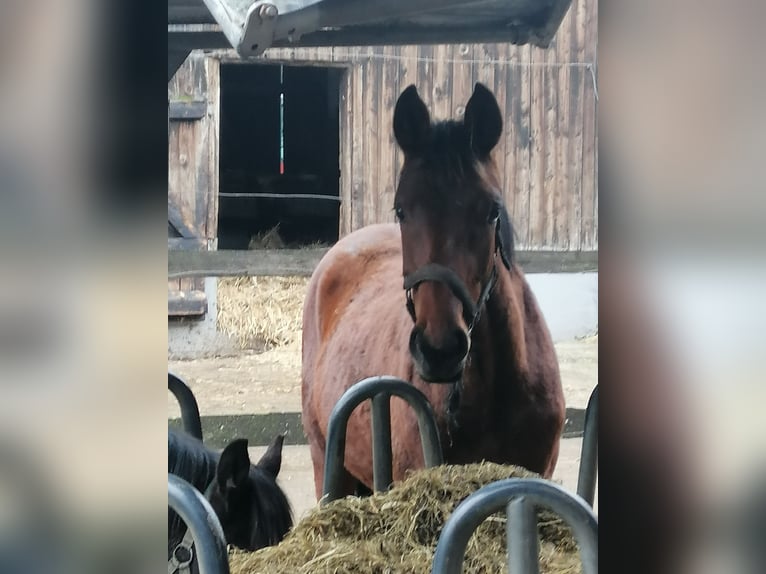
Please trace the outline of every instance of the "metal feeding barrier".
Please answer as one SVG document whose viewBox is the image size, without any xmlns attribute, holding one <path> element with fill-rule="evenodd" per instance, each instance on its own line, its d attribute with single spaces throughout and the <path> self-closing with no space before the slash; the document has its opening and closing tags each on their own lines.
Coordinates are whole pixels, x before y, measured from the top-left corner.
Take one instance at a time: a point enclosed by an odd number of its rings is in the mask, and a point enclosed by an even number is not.
<svg viewBox="0 0 766 574">
<path fill-rule="evenodd" d="M 580 464 L 578 473 L 577 494 L 585 500 L 592 508 L 594 501 L 597 476 L 598 458 L 598 384 L 592 392 L 586 408 Z"/>
<path fill-rule="evenodd" d="M 193 393 L 186 383 L 177 376 L 169 372 L 168 375 L 168 388 L 175 397 L 180 406 L 183 428 L 188 433 L 201 441 L 203 440 L 201 421 L 198 404 Z"/>
<path fill-rule="evenodd" d="M 470 495 L 456 508 L 445 524 L 438 541 L 431 570 L 432 574 L 461 574 L 468 541 L 479 525 L 491 515 L 505 508 L 507 517 L 506 531 L 508 554 L 509 574 L 539 574 L 537 521 L 536 506 L 546 507 L 561 516 L 571 528 L 579 548 L 584 574 L 598 574 L 598 522 L 591 508 L 581 497 L 571 494 L 555 483 L 544 479 L 526 479 L 512 478 L 491 483 Z"/>
<path fill-rule="evenodd" d="M 392 483 L 392 460 L 390 406 L 391 397 L 396 396 L 405 400 L 415 411 L 417 417 L 426 468 L 443 464 L 441 445 L 433 411 L 429 402 L 424 394 L 407 381 L 389 376 L 378 376 L 364 379 L 348 389 L 336 404 L 329 419 L 324 474 L 322 504 L 341 498 L 347 424 L 351 414 L 357 406 L 367 399 L 372 401 L 371 415 L 373 458 L 374 490 L 387 490 Z"/>
<path fill-rule="evenodd" d="M 209 503 L 199 491 L 186 481 L 168 472 L 168 504 L 181 518 L 192 534 L 200 574 L 230 574 L 227 547 L 223 530 L 220 521 Z M 172 564 L 181 568 L 186 567 L 191 563 L 193 555 L 189 548 L 179 544 L 174 550 L 171 560 Z M 186 551 L 183 556 L 177 556 L 178 550 Z"/>
</svg>

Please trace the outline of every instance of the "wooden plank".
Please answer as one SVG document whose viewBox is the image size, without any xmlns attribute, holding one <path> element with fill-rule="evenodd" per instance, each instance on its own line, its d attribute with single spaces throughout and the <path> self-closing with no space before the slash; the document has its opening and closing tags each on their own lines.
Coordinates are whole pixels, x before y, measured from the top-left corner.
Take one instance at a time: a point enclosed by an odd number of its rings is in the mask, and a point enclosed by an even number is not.
<svg viewBox="0 0 766 574">
<path fill-rule="evenodd" d="M 545 51 L 544 84 L 543 96 L 544 108 L 544 116 L 543 133 L 545 138 L 543 159 L 544 169 L 544 179 L 542 205 L 542 212 L 544 233 L 542 248 L 548 249 L 555 247 L 554 234 L 554 201 L 556 192 L 554 179 L 556 166 L 555 160 L 558 100 L 557 78 L 555 65 L 556 53 L 554 48 Z"/>
<path fill-rule="evenodd" d="M 179 208 L 180 207 L 173 202 L 169 194 L 168 201 L 168 221 L 179 233 L 183 237 L 189 238 L 198 236 L 197 232 L 184 215 Z"/>
<path fill-rule="evenodd" d="M 352 231 L 364 227 L 365 179 L 365 137 L 364 123 L 365 119 L 364 94 L 367 77 L 367 65 L 354 65 L 353 71 L 354 75 L 352 105 L 352 152 L 353 158 L 352 175 L 352 196 L 351 200 L 352 216 Z"/>
<path fill-rule="evenodd" d="M 572 204 L 570 212 L 569 231 L 570 238 L 569 249 L 582 249 L 582 234 L 583 170 L 583 123 L 585 99 L 584 82 L 587 78 L 587 71 L 578 65 L 570 68 L 569 73 L 570 88 L 569 99 L 569 116 L 570 126 L 569 153 L 571 165 L 571 172 Z M 569 47 L 570 53 L 570 61 L 580 63 L 584 61 L 585 19 L 586 13 L 585 6 L 586 0 L 577 0 L 571 9 L 571 17 L 572 21 Z"/>
<path fill-rule="evenodd" d="M 168 107 L 168 120 L 173 121 L 185 120 L 190 121 L 197 120 L 205 117 L 207 109 L 207 102 L 202 100 L 187 101 L 179 100 L 174 101 L 170 101 Z"/>
<path fill-rule="evenodd" d="M 208 309 L 207 297 L 203 291 L 169 291 L 168 296 L 168 316 L 198 316 L 206 314 Z"/>
<path fill-rule="evenodd" d="M 483 84 L 489 89 L 493 90 L 496 64 L 490 60 L 496 59 L 497 54 L 496 45 L 482 44 L 476 46 L 474 54 L 479 63 L 473 67 L 473 83 L 479 82 Z"/>
<path fill-rule="evenodd" d="M 417 53 L 417 78 L 416 83 L 417 87 L 417 91 L 431 113 L 431 119 L 434 120 L 434 115 L 432 110 L 433 104 L 433 67 L 434 47 L 430 45 L 422 45 L 416 47 Z"/>
<path fill-rule="evenodd" d="M 176 277 L 261 276 L 309 276 L 328 249 L 301 249 L 299 250 L 252 250 L 240 251 L 236 250 L 214 251 L 176 251 L 168 253 L 168 275 L 171 279 Z"/>
<path fill-rule="evenodd" d="M 191 251 L 168 251 L 168 277 L 172 279 L 180 277 L 264 276 L 310 276 L 321 259 L 326 253 L 328 249 L 299 249 L 301 250 Z M 518 251 L 515 258 L 526 273 L 545 272 L 573 272 L 598 271 L 598 252 L 554 251 Z"/>
<path fill-rule="evenodd" d="M 398 61 L 394 59 L 387 59 L 396 55 L 398 48 L 387 46 L 383 48 L 382 54 L 387 58 L 381 62 L 382 69 L 381 84 L 379 90 L 380 99 L 378 108 L 379 114 L 378 134 L 380 142 L 380 160 L 379 172 L 377 180 L 379 188 L 376 215 L 376 222 L 393 222 L 395 218 L 393 210 L 396 181 L 396 163 L 395 158 L 397 145 L 393 133 L 393 112 L 398 96 Z"/>
<path fill-rule="evenodd" d="M 340 213 L 340 227 L 339 234 L 341 238 L 352 231 L 352 193 L 353 149 L 352 116 L 353 82 L 354 74 L 352 69 L 348 68 L 342 77 L 340 91 L 339 123 L 340 137 L 339 145 L 340 161 L 340 194 L 341 198 Z"/>
<path fill-rule="evenodd" d="M 364 197 L 365 204 L 364 215 L 364 226 L 378 222 L 381 187 L 379 179 L 381 156 L 379 126 L 380 115 L 379 111 L 380 93 L 382 89 L 382 59 L 370 57 L 382 54 L 382 47 L 369 48 L 369 59 L 366 65 L 367 77 L 364 96 L 365 106 L 365 118 L 364 122 L 365 138 L 365 152 Z"/>
<path fill-rule="evenodd" d="M 534 249 L 541 249 L 544 244 L 543 196 L 544 182 L 544 116 L 545 112 L 543 100 L 544 78 L 543 68 L 539 65 L 544 61 L 544 52 L 538 48 L 531 48 L 530 53 L 530 138 L 530 168 L 529 179 L 530 183 L 529 196 L 529 241 L 526 247 Z"/>
<path fill-rule="evenodd" d="M 529 46 L 519 47 L 511 45 L 509 49 L 513 73 L 506 100 L 510 112 L 511 124 L 506 147 L 506 157 L 513 160 L 511 165 L 506 168 L 507 179 L 506 194 L 511 193 L 513 221 L 516 237 L 517 248 L 526 249 L 529 244 L 530 155 L 530 54 Z"/>
<path fill-rule="evenodd" d="M 453 47 L 447 45 L 441 44 L 433 47 L 433 80 L 431 113 L 435 119 L 453 119 L 452 100 L 452 65 L 451 61 L 453 53 Z"/>
<path fill-rule="evenodd" d="M 207 217 L 204 226 L 204 236 L 209 239 L 217 239 L 218 231 L 219 197 L 220 185 L 219 179 L 220 165 L 220 61 L 213 58 L 206 58 L 208 82 L 207 99 L 209 103 L 208 114 L 208 171 L 209 177 L 208 186 L 207 203 L 205 207 Z"/>
<path fill-rule="evenodd" d="M 598 187 L 598 177 L 597 112 L 597 105 L 591 72 L 584 69 L 583 78 L 583 152 L 582 159 L 582 214 L 580 220 L 581 226 L 581 245 L 586 249 L 596 249 L 598 245 L 598 210 L 597 205 Z M 596 62 L 597 26 L 597 2 L 586 2 L 586 22 L 584 26 L 585 36 L 583 50 L 585 62 Z"/>
<path fill-rule="evenodd" d="M 507 65 L 503 64 L 493 64 L 494 72 L 493 81 L 488 84 L 488 88 L 493 92 L 500 108 L 503 122 L 503 130 L 497 144 L 493 150 L 493 154 L 498 170 L 499 184 L 503 190 L 504 174 L 506 158 L 505 153 L 506 141 L 505 134 L 508 129 L 508 116 L 505 105 L 509 70 Z M 505 45 L 501 44 L 488 44 L 486 52 L 487 56 L 496 62 L 505 61 L 507 58 L 507 51 Z M 508 197 L 504 196 L 505 201 L 508 202 Z"/>
<path fill-rule="evenodd" d="M 452 52 L 452 57 L 455 61 L 452 65 L 451 94 L 451 116 L 457 119 L 462 120 L 465 111 L 465 107 L 473 91 L 473 68 L 474 46 L 470 44 L 460 44 L 455 46 Z"/>
<path fill-rule="evenodd" d="M 577 191 L 570 185 L 573 177 L 571 168 L 572 163 L 570 143 L 572 136 L 570 132 L 570 68 L 567 64 L 571 59 L 572 12 L 570 11 L 565 18 L 555 40 L 555 59 L 558 64 L 557 68 L 552 70 L 557 80 L 557 103 L 556 112 L 557 116 L 555 162 L 553 216 L 553 239 L 552 246 L 557 249 L 569 249 L 571 240 L 569 230 L 570 214 L 573 209 L 573 195 Z"/>
<path fill-rule="evenodd" d="M 418 46 L 400 46 L 399 51 L 400 59 L 398 67 L 398 87 L 396 95 L 396 100 L 405 89 L 411 85 L 416 85 L 420 94 L 418 83 L 418 68 L 417 64 L 418 50 Z M 398 185 L 399 174 L 403 165 L 403 154 L 397 144 L 395 156 L 396 181 L 395 186 Z M 392 123 L 393 121 L 393 111 L 392 113 Z"/>
<path fill-rule="evenodd" d="M 503 67 L 501 71 L 502 80 L 505 84 L 505 97 L 501 101 L 498 97 L 498 103 L 503 113 L 503 121 L 504 129 L 501 138 L 503 145 L 502 163 L 500 167 L 500 177 L 501 193 L 515 230 L 518 226 L 515 210 L 515 175 L 518 168 L 518 132 L 517 117 L 520 88 L 519 83 L 520 73 L 518 52 L 510 45 L 501 45 L 498 49 L 499 57 L 507 62 Z"/>
</svg>

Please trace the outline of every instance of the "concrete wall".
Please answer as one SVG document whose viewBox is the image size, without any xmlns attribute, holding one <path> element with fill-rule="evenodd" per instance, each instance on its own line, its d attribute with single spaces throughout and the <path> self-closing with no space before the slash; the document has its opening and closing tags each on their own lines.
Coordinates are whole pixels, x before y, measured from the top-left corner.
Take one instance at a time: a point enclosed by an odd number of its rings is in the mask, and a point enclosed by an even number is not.
<svg viewBox="0 0 766 574">
<path fill-rule="evenodd" d="M 168 327 L 168 354 L 171 359 L 191 359 L 205 356 L 222 355 L 228 354 L 236 351 L 237 347 L 230 337 L 217 331 L 216 325 L 217 311 L 217 278 L 205 278 L 205 290 L 208 300 L 208 312 L 203 319 L 191 319 L 169 320 Z"/>
<path fill-rule="evenodd" d="M 598 272 L 589 273 L 551 273 L 527 274 L 526 277 L 541 309 L 555 343 L 594 334 L 598 327 Z"/>
</svg>

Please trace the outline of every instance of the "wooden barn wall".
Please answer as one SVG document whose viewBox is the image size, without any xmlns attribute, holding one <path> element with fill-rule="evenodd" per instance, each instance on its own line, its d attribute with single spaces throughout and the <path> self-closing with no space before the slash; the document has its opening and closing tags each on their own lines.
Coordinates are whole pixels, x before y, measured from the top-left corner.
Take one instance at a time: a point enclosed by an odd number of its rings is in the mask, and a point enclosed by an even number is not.
<svg viewBox="0 0 766 574">
<path fill-rule="evenodd" d="M 460 117 L 475 82 L 483 82 L 494 92 L 504 113 L 504 134 L 494 153 L 504 182 L 505 201 L 517 231 L 518 249 L 532 250 L 593 251 L 598 249 L 597 138 L 597 0 L 575 0 L 548 50 L 504 44 L 273 49 L 266 52 L 263 59 L 289 64 L 345 66 L 348 70 L 341 87 L 341 235 L 372 223 L 393 221 L 393 198 L 402 156 L 395 143 L 391 126 L 396 98 L 407 85 L 414 83 L 435 118 Z M 225 60 L 236 61 L 236 57 L 224 56 Z"/>
</svg>

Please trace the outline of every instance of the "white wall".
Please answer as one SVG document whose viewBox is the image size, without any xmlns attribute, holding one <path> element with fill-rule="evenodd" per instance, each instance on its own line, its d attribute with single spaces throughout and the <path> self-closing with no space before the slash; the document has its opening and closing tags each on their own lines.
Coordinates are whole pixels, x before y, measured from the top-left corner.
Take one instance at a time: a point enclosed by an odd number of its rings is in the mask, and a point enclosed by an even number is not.
<svg viewBox="0 0 766 574">
<path fill-rule="evenodd" d="M 552 335 L 554 342 L 564 341 L 594 334 L 598 326 L 598 272 L 586 273 L 544 273 L 526 274 L 527 281 L 537 299 Z"/>
</svg>

